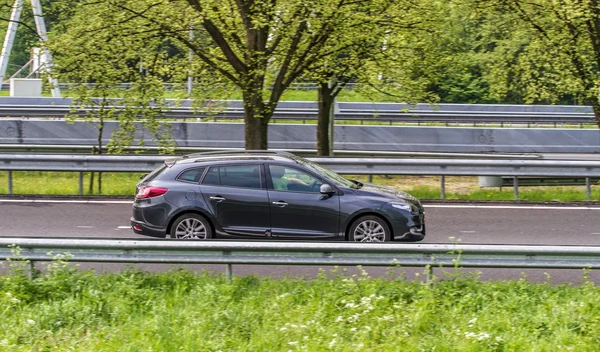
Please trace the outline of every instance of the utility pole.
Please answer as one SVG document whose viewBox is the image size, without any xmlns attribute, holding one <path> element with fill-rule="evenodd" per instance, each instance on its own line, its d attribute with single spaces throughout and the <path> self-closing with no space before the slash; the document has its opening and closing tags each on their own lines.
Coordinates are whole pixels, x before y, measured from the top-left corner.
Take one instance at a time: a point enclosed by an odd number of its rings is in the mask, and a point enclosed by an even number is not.
<svg viewBox="0 0 600 352">
<path fill-rule="evenodd" d="M 5 77 L 8 63 L 22 10 L 24 0 L 15 0 L 13 5 L 10 19 L 1 54 L 0 55 L 0 90 L 2 87 L 3 81 Z M 42 61 L 45 65 L 45 70 L 50 73 L 53 66 L 53 61 L 51 53 L 45 46 L 45 42 L 48 40 L 46 28 L 41 5 L 39 0 L 31 0 L 31 4 L 33 12 L 36 29 L 37 34 L 41 40 L 43 45 L 43 60 Z M 52 87 L 52 97 L 61 97 L 60 89 L 58 85 L 58 81 L 49 75 L 49 80 Z"/>
</svg>

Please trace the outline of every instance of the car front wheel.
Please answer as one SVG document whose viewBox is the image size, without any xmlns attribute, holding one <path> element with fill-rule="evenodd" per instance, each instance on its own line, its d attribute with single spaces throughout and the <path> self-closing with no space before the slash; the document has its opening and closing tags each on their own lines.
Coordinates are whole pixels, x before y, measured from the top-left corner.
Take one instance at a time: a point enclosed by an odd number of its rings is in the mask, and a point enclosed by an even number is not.
<svg viewBox="0 0 600 352">
<path fill-rule="evenodd" d="M 363 216 L 355 220 L 350 227 L 348 235 L 349 241 L 358 242 L 388 242 L 391 238 L 391 232 L 389 227 L 383 219 L 377 216 L 371 215 Z"/>
<path fill-rule="evenodd" d="M 171 238 L 194 240 L 203 240 L 212 238 L 212 229 L 208 221 L 202 216 L 195 214 L 185 214 L 177 218 L 175 222 L 174 222 L 170 232 Z"/>
</svg>

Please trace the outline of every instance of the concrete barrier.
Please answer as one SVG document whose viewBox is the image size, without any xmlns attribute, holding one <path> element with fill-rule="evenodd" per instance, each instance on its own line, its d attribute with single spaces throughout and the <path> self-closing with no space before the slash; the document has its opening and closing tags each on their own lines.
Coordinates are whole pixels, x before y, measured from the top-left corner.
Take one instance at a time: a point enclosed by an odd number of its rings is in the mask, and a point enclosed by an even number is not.
<svg viewBox="0 0 600 352">
<path fill-rule="evenodd" d="M 381 126 L 336 125 L 335 130 L 335 150 L 358 150 L 424 152 L 485 153 L 600 153 L 600 131 L 593 129 L 553 129 L 475 128 Z M 64 121 L 50 120 L 0 120 L 0 144 L 97 145 L 97 130 L 94 124 L 82 122 L 68 124 Z M 217 123 L 199 122 L 197 123 L 173 123 L 171 132 L 178 146 L 244 148 L 244 125 L 240 123 Z M 274 124 L 269 127 L 269 147 L 280 149 L 316 149 L 316 125 L 294 125 Z M 110 137 L 117 126 L 115 122 L 106 122 L 103 143 L 108 143 Z M 150 141 L 148 133 L 140 130 L 137 134 L 136 140 L 144 138 L 149 146 L 156 145 Z"/>
</svg>

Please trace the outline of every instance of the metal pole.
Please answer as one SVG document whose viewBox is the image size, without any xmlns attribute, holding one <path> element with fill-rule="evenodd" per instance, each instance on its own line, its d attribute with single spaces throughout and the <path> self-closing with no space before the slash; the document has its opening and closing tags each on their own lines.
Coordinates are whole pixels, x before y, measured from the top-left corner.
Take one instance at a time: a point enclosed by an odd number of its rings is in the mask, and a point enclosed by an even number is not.
<svg viewBox="0 0 600 352">
<path fill-rule="evenodd" d="M 519 190 L 518 177 L 516 176 L 513 177 L 514 191 L 514 199 L 517 200 L 518 200 L 519 196 Z"/>
<path fill-rule="evenodd" d="M 8 170 L 8 194 L 11 195 L 13 194 L 13 185 L 12 174 L 12 170 Z"/>
<path fill-rule="evenodd" d="M 79 172 L 79 195 L 83 195 L 83 172 Z"/>
<path fill-rule="evenodd" d="M 232 264 L 227 264 L 226 267 L 226 274 L 227 280 L 228 282 L 232 282 L 232 276 L 233 278 L 232 269 Z"/>
<path fill-rule="evenodd" d="M 36 271 L 35 265 L 35 261 L 31 260 L 29 262 L 29 278 L 34 280 Z"/>
<path fill-rule="evenodd" d="M 441 198 L 442 200 L 445 199 L 445 175 L 442 175 L 441 178 Z"/>
<path fill-rule="evenodd" d="M 426 283 L 427 285 L 431 285 L 433 281 L 433 268 L 431 265 L 427 265 L 425 269 L 426 271 Z"/>
<path fill-rule="evenodd" d="M 10 19 L 8 25 L 8 27 L 0 56 L 0 90 L 2 87 L 4 78 L 6 74 L 9 59 L 16 34 L 20 17 L 22 10 L 24 0 L 15 0 L 13 5 Z"/>
<path fill-rule="evenodd" d="M 50 83 L 52 87 L 52 96 L 56 98 L 60 98 L 61 96 L 60 89 L 58 85 L 58 81 L 51 77 L 51 71 L 54 65 L 51 53 L 45 46 L 45 42 L 48 40 L 46 28 L 41 5 L 39 0 L 31 0 L 31 4 L 33 11 L 34 19 L 38 35 L 42 41 L 44 46 L 43 49 L 45 57 L 45 61 L 46 71 L 50 74 L 48 77 Z"/>
<path fill-rule="evenodd" d="M 586 199 L 590 199 L 591 197 L 591 185 L 590 178 L 588 177 L 586 177 Z"/>
</svg>

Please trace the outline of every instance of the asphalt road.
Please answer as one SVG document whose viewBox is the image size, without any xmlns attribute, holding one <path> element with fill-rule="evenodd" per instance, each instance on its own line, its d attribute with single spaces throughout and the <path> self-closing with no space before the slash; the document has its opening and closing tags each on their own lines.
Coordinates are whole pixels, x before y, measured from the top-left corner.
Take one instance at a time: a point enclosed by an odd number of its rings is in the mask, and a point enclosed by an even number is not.
<svg viewBox="0 0 600 352">
<path fill-rule="evenodd" d="M 478 205 L 460 204 L 426 204 L 427 232 L 425 243 L 449 243 L 455 241 L 472 244 L 535 244 L 558 245 L 600 245 L 600 205 L 584 206 L 565 206 L 482 204 Z M 95 201 L 0 200 L 0 237 L 45 237 L 145 239 L 146 237 L 134 234 L 129 228 L 129 218 L 131 214 L 131 202 L 125 200 Z M 303 267 L 288 267 L 240 266 L 233 271 L 238 274 L 279 275 L 305 275 L 312 276 L 319 268 Z M 543 270 L 519 270 L 484 269 L 484 277 L 493 279 L 518 278 L 525 272 L 533 280 L 547 280 Z M 551 272 L 552 282 L 577 282 L 581 276 L 581 271 L 563 270 Z M 94 268 L 111 270 L 123 266 L 115 265 L 94 265 Z M 164 266 L 144 265 L 145 270 L 165 270 Z M 417 274 L 423 269 L 406 269 L 409 276 Z M 223 266 L 197 266 L 213 270 L 222 270 Z M 383 273 L 383 268 L 371 268 L 375 276 Z M 600 275 L 592 274 L 593 280 L 600 282 Z"/>
</svg>

